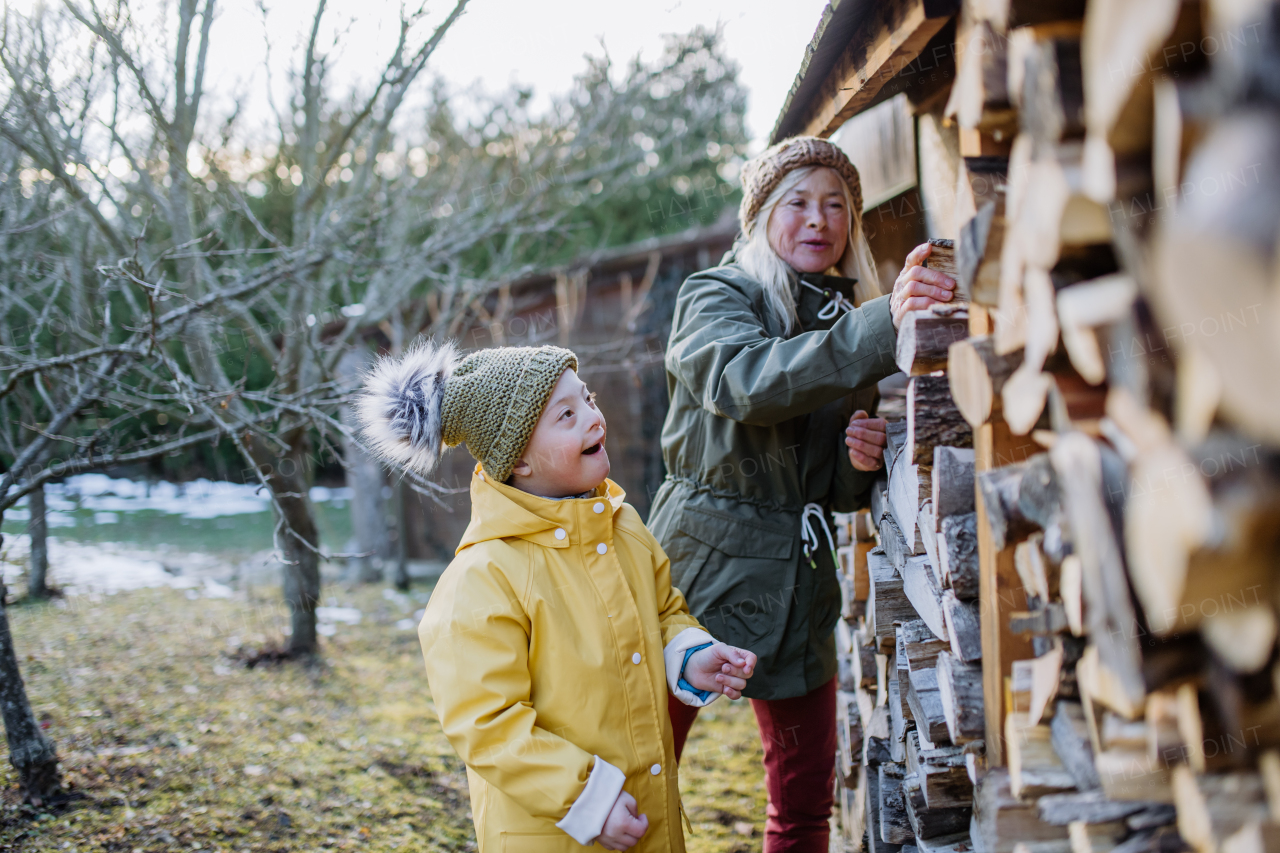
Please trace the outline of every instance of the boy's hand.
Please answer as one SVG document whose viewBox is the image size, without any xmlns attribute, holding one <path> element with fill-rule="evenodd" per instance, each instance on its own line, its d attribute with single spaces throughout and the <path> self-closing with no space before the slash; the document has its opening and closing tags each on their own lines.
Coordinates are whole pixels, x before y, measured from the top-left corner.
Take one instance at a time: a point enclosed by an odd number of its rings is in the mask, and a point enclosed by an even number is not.
<svg viewBox="0 0 1280 853">
<path fill-rule="evenodd" d="M 723 694 L 731 699 L 740 699 L 747 680 L 752 676 L 757 660 L 756 655 L 748 651 L 719 642 L 692 655 L 685 666 L 684 677 L 687 682 L 700 690 L 705 690 Z"/>
<path fill-rule="evenodd" d="M 607 849 L 619 851 L 626 850 L 634 846 L 647 831 L 649 823 L 646 815 L 638 815 L 636 800 L 624 790 L 620 793 L 607 818 L 601 833 L 597 838 L 597 842 Z"/>
</svg>

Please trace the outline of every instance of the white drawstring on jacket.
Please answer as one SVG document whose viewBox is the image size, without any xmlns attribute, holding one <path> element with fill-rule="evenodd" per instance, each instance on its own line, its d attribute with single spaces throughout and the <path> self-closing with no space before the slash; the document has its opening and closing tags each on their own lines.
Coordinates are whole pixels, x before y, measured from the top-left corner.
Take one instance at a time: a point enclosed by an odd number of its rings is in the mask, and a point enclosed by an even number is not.
<svg viewBox="0 0 1280 853">
<path fill-rule="evenodd" d="M 802 541 L 804 545 L 804 556 L 809 562 L 811 568 L 816 569 L 816 562 L 811 554 L 821 545 L 817 533 L 810 521 L 812 516 L 816 516 L 823 532 L 825 534 L 834 563 L 836 559 L 836 550 L 833 538 L 827 524 L 825 511 L 818 503 L 809 503 L 804 506 L 801 517 L 802 533 Z"/>
<path fill-rule="evenodd" d="M 818 319 L 827 320 L 837 316 L 842 309 L 847 312 L 854 311 L 855 305 L 847 299 L 837 290 L 826 291 L 808 282 L 801 281 L 801 285 L 827 297 L 830 292 L 829 300 L 816 315 Z"/>
</svg>

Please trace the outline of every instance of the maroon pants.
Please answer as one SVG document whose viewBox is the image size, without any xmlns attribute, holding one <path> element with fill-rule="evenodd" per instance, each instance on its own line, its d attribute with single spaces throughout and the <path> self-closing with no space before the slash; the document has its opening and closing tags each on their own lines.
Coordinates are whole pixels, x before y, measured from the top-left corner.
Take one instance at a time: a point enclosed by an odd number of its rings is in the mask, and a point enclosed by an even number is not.
<svg viewBox="0 0 1280 853">
<path fill-rule="evenodd" d="M 834 765 L 837 746 L 836 729 L 836 682 L 835 678 L 805 696 L 778 700 L 751 700 L 762 742 L 768 801 L 763 853 L 828 853 L 830 816 L 833 804 Z M 678 761 L 698 710 L 669 695 L 669 711 L 673 726 L 676 757 Z"/>
</svg>

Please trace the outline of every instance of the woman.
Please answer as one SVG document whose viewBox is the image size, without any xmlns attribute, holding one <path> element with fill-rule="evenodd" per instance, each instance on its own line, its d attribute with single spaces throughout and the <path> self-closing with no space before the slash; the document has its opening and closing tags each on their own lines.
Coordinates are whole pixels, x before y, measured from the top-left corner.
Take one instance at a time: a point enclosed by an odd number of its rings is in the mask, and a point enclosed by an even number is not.
<svg viewBox="0 0 1280 853">
<path fill-rule="evenodd" d="M 671 560 L 673 584 L 684 591 L 692 612 L 715 638 L 758 655 L 756 674 L 745 693 L 751 699 L 763 743 L 768 798 L 764 853 L 827 852 L 836 744 L 834 628 L 841 599 L 826 513 L 856 509 L 882 465 L 886 422 L 867 416 L 876 404 L 875 382 L 895 372 L 896 329 L 906 312 L 950 300 L 955 281 L 920 265 L 930 252 L 927 243 L 911 252 L 890 296 L 880 296 L 874 267 L 861 227 L 861 189 L 857 170 L 838 147 L 819 138 L 799 137 L 781 142 L 747 164 L 742 173 L 741 239 L 721 266 L 692 275 L 679 291 L 665 363 L 671 404 L 661 440 L 668 476 L 656 497 L 649 523 Z M 671 711 L 678 757 L 697 710 L 674 702 Z"/>
</svg>

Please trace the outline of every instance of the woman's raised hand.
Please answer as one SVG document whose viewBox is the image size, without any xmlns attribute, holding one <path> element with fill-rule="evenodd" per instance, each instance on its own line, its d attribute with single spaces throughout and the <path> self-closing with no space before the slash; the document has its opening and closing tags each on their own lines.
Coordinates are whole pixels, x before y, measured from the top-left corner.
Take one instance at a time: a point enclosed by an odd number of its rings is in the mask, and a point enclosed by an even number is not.
<svg viewBox="0 0 1280 853">
<path fill-rule="evenodd" d="M 845 432 L 846 436 L 845 441 L 851 463 L 856 470 L 867 472 L 876 471 L 882 467 L 884 450 L 887 444 L 887 421 L 882 418 L 870 418 L 866 411 L 858 410 L 853 415 Z"/>
<path fill-rule="evenodd" d="M 895 331 L 908 311 L 927 309 L 931 304 L 948 302 L 953 298 L 956 282 L 951 277 L 937 270 L 929 269 L 921 265 L 929 255 L 931 247 L 927 242 L 918 246 L 907 256 L 903 269 L 895 281 L 890 303 L 892 317 Z"/>
</svg>

